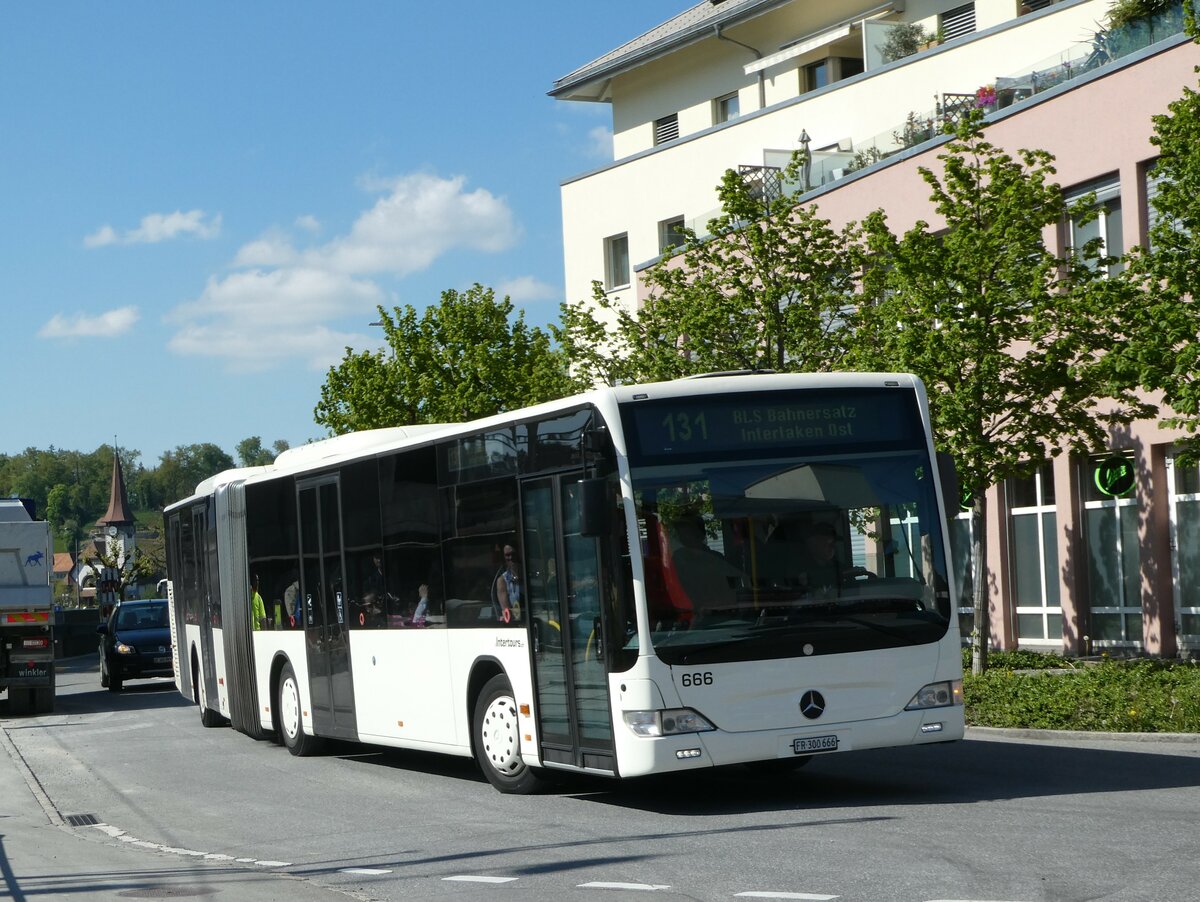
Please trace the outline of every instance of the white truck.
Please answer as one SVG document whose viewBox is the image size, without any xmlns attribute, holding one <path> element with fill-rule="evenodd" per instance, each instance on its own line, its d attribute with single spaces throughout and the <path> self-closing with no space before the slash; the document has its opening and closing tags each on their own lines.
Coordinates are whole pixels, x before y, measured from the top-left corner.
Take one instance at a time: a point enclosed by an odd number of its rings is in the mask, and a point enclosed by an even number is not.
<svg viewBox="0 0 1200 902">
<path fill-rule="evenodd" d="M 35 519 L 32 504 L 18 499 L 0 499 L 0 691 L 7 689 L 9 714 L 37 714 L 53 712 L 55 693 L 54 630 L 55 620 L 51 583 L 53 565 L 49 522 Z"/>
</svg>

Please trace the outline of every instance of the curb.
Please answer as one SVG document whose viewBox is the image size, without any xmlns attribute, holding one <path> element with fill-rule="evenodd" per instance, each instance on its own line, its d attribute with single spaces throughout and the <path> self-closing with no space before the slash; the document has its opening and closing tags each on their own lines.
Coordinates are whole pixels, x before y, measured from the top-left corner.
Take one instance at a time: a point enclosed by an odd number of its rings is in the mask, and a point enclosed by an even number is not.
<svg viewBox="0 0 1200 902">
<path fill-rule="evenodd" d="M 977 726 L 967 726 L 966 731 L 966 738 L 987 739 L 1002 739 L 1007 738 L 1049 741 L 1060 740 L 1103 740 L 1108 741 L 1200 743 L 1200 734 L 1194 733 L 1101 732 L 1097 731 L 1071 731 L 1017 728 L 997 728 Z"/>
</svg>

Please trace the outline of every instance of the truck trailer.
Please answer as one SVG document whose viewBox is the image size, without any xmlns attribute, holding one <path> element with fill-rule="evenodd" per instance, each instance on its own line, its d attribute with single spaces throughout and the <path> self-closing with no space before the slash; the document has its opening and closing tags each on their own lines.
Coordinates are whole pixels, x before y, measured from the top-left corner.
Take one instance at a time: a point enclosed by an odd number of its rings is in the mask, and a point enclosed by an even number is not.
<svg viewBox="0 0 1200 902">
<path fill-rule="evenodd" d="M 17 499 L 0 499 L 0 691 L 7 690 L 9 714 L 42 714 L 53 712 L 55 695 L 54 629 L 55 621 L 51 582 L 53 565 L 49 522 L 36 519 L 32 502 Z"/>
</svg>

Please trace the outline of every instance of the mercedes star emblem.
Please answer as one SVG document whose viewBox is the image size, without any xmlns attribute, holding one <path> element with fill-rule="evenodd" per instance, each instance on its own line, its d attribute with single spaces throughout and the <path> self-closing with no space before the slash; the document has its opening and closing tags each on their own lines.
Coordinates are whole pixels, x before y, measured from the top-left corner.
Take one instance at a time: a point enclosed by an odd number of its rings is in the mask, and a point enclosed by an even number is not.
<svg viewBox="0 0 1200 902">
<path fill-rule="evenodd" d="M 815 719 L 820 717 L 824 712 L 826 705 L 825 699 L 818 691 L 810 690 L 805 692 L 800 701 L 799 707 L 802 714 L 809 719 Z"/>
</svg>

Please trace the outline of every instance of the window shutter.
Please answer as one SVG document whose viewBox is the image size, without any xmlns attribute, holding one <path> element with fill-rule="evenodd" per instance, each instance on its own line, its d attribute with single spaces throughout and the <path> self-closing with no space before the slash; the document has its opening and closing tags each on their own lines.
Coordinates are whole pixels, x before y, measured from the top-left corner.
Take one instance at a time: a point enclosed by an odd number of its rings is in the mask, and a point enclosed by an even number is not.
<svg viewBox="0 0 1200 902">
<path fill-rule="evenodd" d="M 941 26 L 944 38 L 948 40 L 970 34 L 976 30 L 975 17 L 975 3 L 971 2 L 950 10 L 941 15 Z"/>
<path fill-rule="evenodd" d="M 654 144 L 658 145 L 673 140 L 678 137 L 679 133 L 678 120 L 678 115 L 674 113 L 656 120 L 654 126 Z"/>
</svg>

